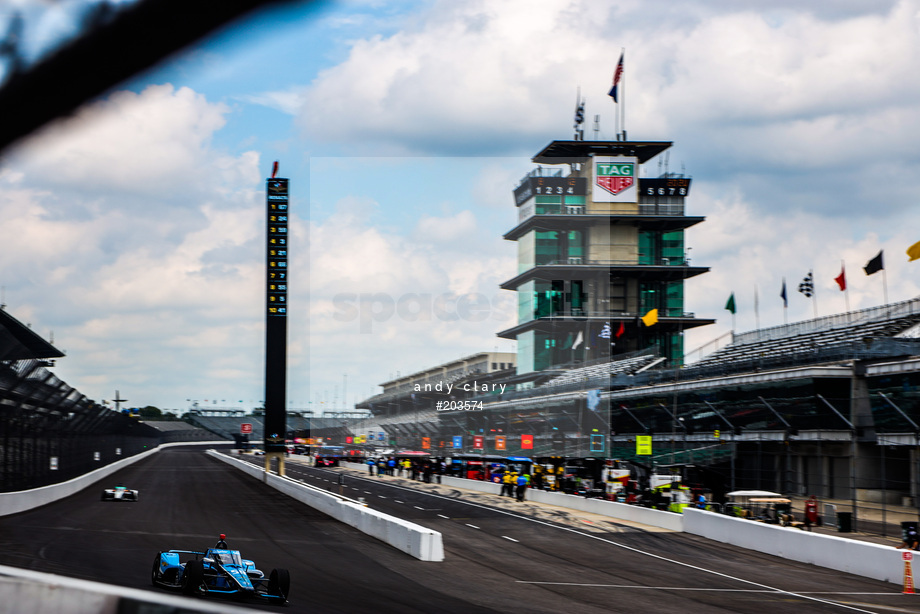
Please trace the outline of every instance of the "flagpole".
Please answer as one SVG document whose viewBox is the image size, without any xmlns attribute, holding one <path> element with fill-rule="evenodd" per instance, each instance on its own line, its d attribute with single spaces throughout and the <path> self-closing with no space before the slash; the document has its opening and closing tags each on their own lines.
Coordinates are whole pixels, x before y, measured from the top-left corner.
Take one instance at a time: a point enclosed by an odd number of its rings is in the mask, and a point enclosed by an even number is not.
<svg viewBox="0 0 920 614">
<path fill-rule="evenodd" d="M 889 304 L 887 284 L 887 276 L 886 269 L 882 267 L 883 279 L 883 284 L 884 300 L 886 305 Z"/>
<path fill-rule="evenodd" d="M 615 112 L 615 139 L 620 140 L 621 119 L 620 118 L 620 102 L 622 99 L 622 95 L 619 90 L 617 93 L 618 94 L 617 98 L 614 98 Z M 619 85 L 616 76 L 616 71 L 619 65 L 619 59 L 616 67 L 613 82 L 615 87 Z"/>
<path fill-rule="evenodd" d="M 817 296 L 816 289 L 812 280 L 812 295 L 814 316 L 816 320 L 818 318 L 817 301 Z M 810 269 L 809 274 L 813 281 L 813 271 Z"/>
<path fill-rule="evenodd" d="M 623 87 L 622 90 L 622 105 L 620 110 L 621 112 L 621 123 L 623 139 L 625 142 L 627 139 L 625 124 L 625 47 L 621 49 L 621 54 L 624 59 L 624 68 L 622 76 Z"/>
<path fill-rule="evenodd" d="M 755 283 L 754 294 L 754 301 L 755 319 L 756 329 L 760 330 L 759 307 L 759 301 L 757 285 Z"/>
<path fill-rule="evenodd" d="M 844 281 L 844 288 L 845 300 L 846 308 L 848 316 L 849 321 L 850 317 L 849 287 L 846 282 L 845 269 L 845 260 L 842 259 L 842 272 L 841 274 Z"/>
<path fill-rule="evenodd" d="M 784 302 L 784 309 L 783 313 L 784 315 L 784 325 L 788 324 L 788 300 L 786 282 L 785 278 L 783 277 L 782 293 L 782 297 Z"/>
</svg>

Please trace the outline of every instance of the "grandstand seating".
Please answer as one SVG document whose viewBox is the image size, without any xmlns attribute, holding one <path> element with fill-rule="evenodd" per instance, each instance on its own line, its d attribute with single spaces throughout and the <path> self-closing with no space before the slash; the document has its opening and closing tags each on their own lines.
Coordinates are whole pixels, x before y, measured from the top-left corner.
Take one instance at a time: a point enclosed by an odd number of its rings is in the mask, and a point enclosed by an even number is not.
<svg viewBox="0 0 920 614">
<path fill-rule="evenodd" d="M 214 439 L 214 435 L 209 431 L 195 426 L 180 420 L 168 420 L 158 421 L 144 420 L 144 424 L 157 430 L 161 435 L 161 442 L 177 442 L 206 441 Z"/>
<path fill-rule="evenodd" d="M 827 349 L 870 344 L 873 339 L 890 338 L 905 334 L 920 323 L 920 298 L 899 303 L 791 324 L 753 331 L 735 336 L 732 343 L 716 351 L 693 364 L 691 368 L 698 369 L 720 365 L 726 365 L 739 361 L 782 359 L 787 360 L 798 355 L 819 353 Z"/>
<path fill-rule="evenodd" d="M 597 364 L 573 369 L 551 379 L 540 387 L 552 387 L 561 385 L 577 383 L 601 377 L 607 377 L 613 375 L 627 375 L 633 373 L 659 359 L 655 354 L 646 353 L 618 360 L 605 361 Z"/>
<path fill-rule="evenodd" d="M 264 417 L 257 415 L 228 416 L 224 415 L 210 415 L 206 412 L 191 412 L 190 420 L 197 426 L 208 431 L 216 436 L 224 439 L 233 440 L 235 435 L 240 434 L 240 424 L 245 423 L 252 425 L 252 432 L 249 437 L 250 441 L 256 442 L 264 439 Z M 322 431 L 342 429 L 345 421 L 341 418 L 313 417 L 290 413 L 286 417 L 286 431 Z"/>
</svg>

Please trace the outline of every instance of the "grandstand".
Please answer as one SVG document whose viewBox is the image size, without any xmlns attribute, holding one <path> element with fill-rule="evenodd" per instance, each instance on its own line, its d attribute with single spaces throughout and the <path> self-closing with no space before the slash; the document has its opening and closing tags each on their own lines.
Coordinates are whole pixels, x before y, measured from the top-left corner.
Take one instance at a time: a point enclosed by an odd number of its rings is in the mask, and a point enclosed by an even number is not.
<svg viewBox="0 0 920 614">
<path fill-rule="evenodd" d="M 57 378 L 49 369 L 64 354 L 0 308 L 0 492 L 24 490 L 64 481 L 159 444 L 161 440 L 159 432 L 131 417 L 98 404 Z"/>
<path fill-rule="evenodd" d="M 561 385 L 595 381 L 601 378 L 600 385 L 607 385 L 610 377 L 616 375 L 631 375 L 648 369 L 666 360 L 651 350 L 644 350 L 625 357 L 614 357 L 609 360 L 602 360 L 590 365 L 569 370 L 545 382 L 541 387 L 552 387 Z"/>
<path fill-rule="evenodd" d="M 874 349 L 879 355 L 891 354 L 884 349 L 897 346 L 877 344 L 877 339 L 910 338 L 920 321 L 920 297 L 908 301 L 748 332 L 736 335 L 731 343 L 694 363 L 691 368 L 701 370 L 716 366 L 740 365 L 744 369 L 758 364 L 788 364 L 792 362 L 823 362 L 837 357 L 841 359 L 865 356 Z M 894 354 L 905 353 L 905 349 L 895 349 Z"/>
<path fill-rule="evenodd" d="M 250 442 L 256 443 L 264 440 L 264 415 L 246 414 L 240 410 L 231 411 L 220 409 L 194 409 L 189 412 L 188 419 L 190 423 L 222 439 L 233 440 L 241 433 L 241 424 L 251 424 Z M 350 420 L 359 415 L 363 417 L 365 413 L 343 412 L 335 413 L 327 412 L 320 416 L 314 416 L 309 412 L 288 412 L 286 416 L 286 435 L 288 439 L 311 436 L 302 433 L 313 433 L 313 436 L 333 437 L 337 441 L 344 441 L 345 437 L 352 434 L 347 425 Z"/>
<path fill-rule="evenodd" d="M 214 439 L 214 435 L 209 431 L 180 420 L 169 420 L 157 421 L 145 420 L 144 424 L 157 430 L 160 434 L 161 443 L 175 442 L 210 441 Z"/>
</svg>

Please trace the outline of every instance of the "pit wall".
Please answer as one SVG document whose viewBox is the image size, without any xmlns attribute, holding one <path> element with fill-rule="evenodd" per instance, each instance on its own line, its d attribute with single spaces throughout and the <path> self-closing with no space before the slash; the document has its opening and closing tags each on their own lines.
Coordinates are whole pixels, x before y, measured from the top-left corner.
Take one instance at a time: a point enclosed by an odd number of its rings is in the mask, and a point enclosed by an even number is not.
<svg viewBox="0 0 920 614">
<path fill-rule="evenodd" d="M 141 590 L 89 581 L 0 565 L 0 604 L 7 604 L 13 608 L 8 610 L 0 605 L 0 610 L 7 612 L 32 612 L 46 614 L 142 614 L 156 612 L 223 614 L 252 614 L 253 610 L 225 603 L 213 604 L 158 592 Z"/>
<path fill-rule="evenodd" d="M 889 546 L 855 540 L 751 521 L 687 507 L 682 515 L 684 522 L 684 531 L 705 538 L 793 560 L 870 578 L 898 584 L 902 584 L 904 568 L 901 551 Z"/>
<path fill-rule="evenodd" d="M 299 501 L 394 547 L 422 561 L 444 561 L 444 551 L 441 533 L 369 508 L 362 504 L 286 477 L 267 472 L 258 466 L 209 449 L 208 454 L 260 480 L 279 491 Z"/>
<path fill-rule="evenodd" d="M 149 450 L 120 460 L 68 481 L 29 490 L 6 493 L 0 493 L 0 516 L 11 515 L 47 504 L 69 496 L 78 492 L 95 482 L 166 447 L 194 445 L 207 445 L 211 446 L 230 443 L 226 441 L 211 441 L 209 442 L 187 442 L 165 443 Z"/>
<path fill-rule="evenodd" d="M 685 508 L 684 513 L 679 514 L 597 499 L 592 499 L 555 492 L 528 489 L 526 495 L 527 500 L 570 509 L 595 513 L 613 518 L 695 535 L 759 552 L 874 579 L 899 584 L 903 582 L 903 568 L 902 551 L 889 546 L 752 521 L 692 508 Z M 490 482 L 443 476 L 442 484 L 464 489 L 499 495 L 501 485 Z M 354 463 L 340 463 L 346 468 L 367 471 L 366 465 Z"/>
</svg>

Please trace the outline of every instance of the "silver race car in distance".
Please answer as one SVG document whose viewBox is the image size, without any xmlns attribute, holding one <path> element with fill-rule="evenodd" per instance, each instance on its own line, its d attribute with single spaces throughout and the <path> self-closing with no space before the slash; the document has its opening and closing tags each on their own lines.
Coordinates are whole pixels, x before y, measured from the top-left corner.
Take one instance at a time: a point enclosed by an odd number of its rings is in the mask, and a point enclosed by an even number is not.
<svg viewBox="0 0 920 614">
<path fill-rule="evenodd" d="M 125 501 L 136 502 L 138 501 L 139 491 L 129 489 L 122 485 L 119 485 L 114 488 L 103 490 L 101 498 L 102 501 Z"/>
</svg>

